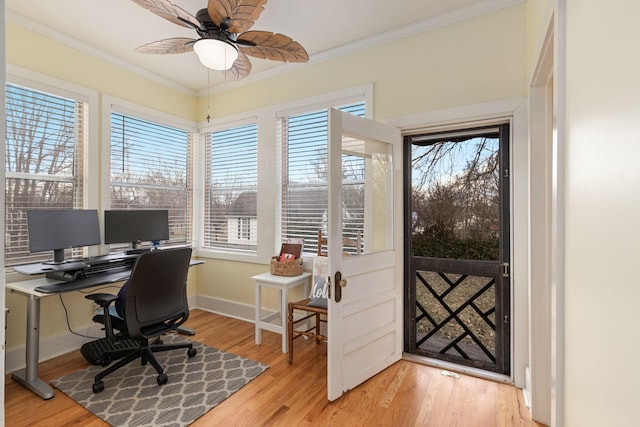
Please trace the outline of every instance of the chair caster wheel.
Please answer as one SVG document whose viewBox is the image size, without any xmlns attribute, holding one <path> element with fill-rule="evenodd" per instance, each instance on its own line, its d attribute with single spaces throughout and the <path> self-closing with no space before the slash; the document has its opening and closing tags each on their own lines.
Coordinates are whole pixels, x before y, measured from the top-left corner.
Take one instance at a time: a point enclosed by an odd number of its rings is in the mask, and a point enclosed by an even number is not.
<svg viewBox="0 0 640 427">
<path fill-rule="evenodd" d="M 195 356 L 197 352 L 198 351 L 194 348 L 190 348 L 189 350 L 188 348 L 188 352 L 187 354 L 189 358 L 190 356 L 190 358 Z"/>
<path fill-rule="evenodd" d="M 104 356 L 100 361 L 100 365 L 104 367 L 108 366 L 111 362 L 112 361 L 110 357 L 108 356 Z"/>
<path fill-rule="evenodd" d="M 103 391 L 104 389 L 104 382 L 102 381 L 98 381 L 100 382 L 95 382 L 92 386 L 93 393 L 98 393 Z"/>
<path fill-rule="evenodd" d="M 163 373 L 163 374 L 158 375 L 157 380 L 158 385 L 162 385 L 166 384 L 168 380 L 168 376 L 167 375 Z"/>
</svg>

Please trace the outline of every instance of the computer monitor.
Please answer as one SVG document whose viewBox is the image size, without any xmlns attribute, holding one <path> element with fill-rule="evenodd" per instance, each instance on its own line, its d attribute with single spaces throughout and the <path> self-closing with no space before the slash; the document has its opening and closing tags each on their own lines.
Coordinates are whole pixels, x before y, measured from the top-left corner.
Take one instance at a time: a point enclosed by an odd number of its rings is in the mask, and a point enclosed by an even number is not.
<svg viewBox="0 0 640 427">
<path fill-rule="evenodd" d="M 132 249 L 134 250 L 138 249 L 138 243 L 145 241 L 154 241 L 169 240 L 169 231 L 168 210 L 106 210 L 104 213 L 104 220 L 105 244 L 124 243 L 131 243 Z"/>
<path fill-rule="evenodd" d="M 65 209 L 40 209 L 36 210 L 27 210 L 27 222 L 29 246 L 30 252 L 53 251 L 54 255 L 53 261 L 46 262 L 52 264 L 61 264 L 65 262 L 64 255 L 64 249 L 95 245 L 101 245 L 100 231 L 97 210 Z"/>
</svg>

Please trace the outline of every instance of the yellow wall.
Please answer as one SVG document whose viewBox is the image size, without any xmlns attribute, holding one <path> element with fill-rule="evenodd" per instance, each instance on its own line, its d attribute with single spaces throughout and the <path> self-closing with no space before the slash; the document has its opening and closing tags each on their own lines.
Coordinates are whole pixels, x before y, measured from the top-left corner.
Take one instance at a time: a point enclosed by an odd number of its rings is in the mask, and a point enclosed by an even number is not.
<svg viewBox="0 0 640 427">
<path fill-rule="evenodd" d="M 206 263 L 197 267 L 198 285 L 198 295 L 254 306 L 255 300 L 255 283 L 250 277 L 264 273 L 269 271 L 269 265 L 257 264 L 214 259 L 207 259 Z M 262 296 L 262 307 L 276 310 L 279 306 L 279 295 L 277 291 L 264 288 Z M 299 287 L 290 292 L 290 299 L 302 299 L 302 291 Z"/>
<path fill-rule="evenodd" d="M 636 226 L 640 210 L 640 179 L 638 134 L 640 89 L 637 80 L 640 70 L 635 44 L 640 38 L 640 26 L 635 22 L 640 14 L 639 2 L 586 2 L 582 0 L 567 0 L 567 61 L 559 65 L 567 79 L 560 95 L 567 98 L 565 127 L 559 137 L 564 153 L 562 170 L 564 241 L 565 329 L 564 393 L 560 397 L 565 415 L 558 425 L 572 426 L 637 425 L 634 409 L 640 372 L 637 361 L 639 349 L 636 315 L 640 292 L 634 268 L 640 258 Z M 375 118 L 379 120 L 419 112 L 525 95 L 556 0 L 535 0 L 455 25 L 348 56 L 301 68 L 293 72 L 212 96 L 211 114 L 221 117 L 272 104 L 373 82 L 375 86 Z M 196 101 L 189 95 L 161 85 L 10 24 L 7 29 L 7 62 L 34 70 L 193 121 L 206 116 L 206 97 Z M 210 260 L 197 268 L 197 293 L 252 305 L 254 288 L 249 276 L 268 270 L 266 265 Z M 7 305 L 10 309 L 7 336 L 9 347 L 24 344 L 25 297 L 7 294 Z M 43 299 L 42 335 L 51 336 L 63 329 L 64 316 L 57 298 Z M 82 324 L 89 311 L 76 305 L 82 295 L 65 296 L 73 324 Z"/>
<path fill-rule="evenodd" d="M 122 283 L 115 283 L 94 288 L 80 292 L 72 292 L 41 298 L 40 302 L 41 306 L 40 336 L 42 340 L 68 333 L 67 318 L 71 329 L 75 332 L 85 335 L 90 332 L 87 328 L 91 325 L 91 319 L 97 306 L 85 298 L 88 293 L 101 292 L 116 294 L 119 290 Z M 6 306 L 10 310 L 7 319 L 6 344 L 9 350 L 26 345 L 27 296 L 7 291 L 5 292 Z M 190 297 L 197 294 L 197 277 L 193 270 L 198 267 L 193 267 L 189 273 L 187 292 Z M 6 282 L 15 281 L 15 279 L 28 280 L 27 275 L 18 277 L 12 277 Z"/>
<path fill-rule="evenodd" d="M 211 95 L 211 116 L 223 117 L 266 106 L 370 83 L 374 83 L 374 116 L 379 120 L 415 113 L 527 95 L 526 74 L 526 6 L 521 4 L 486 15 L 405 39 L 316 64 L 304 65 L 290 73 Z M 23 28 L 9 25 L 7 31 L 7 63 L 49 75 L 145 106 L 196 122 L 207 114 L 207 96 L 197 100 L 189 95 L 145 79 L 133 73 L 50 40 Z M 269 266 L 208 259 L 206 264 L 198 267 L 191 273 L 197 281 L 190 281 L 190 293 L 254 305 L 254 287 L 251 276 L 268 270 Z M 24 297 L 9 295 L 7 299 L 11 312 L 7 336 L 9 348 L 24 344 L 24 324 L 17 324 L 24 320 Z M 43 339 L 62 333 L 67 329 L 56 298 L 45 298 L 41 317 L 53 320 L 41 330 Z M 88 310 L 81 295 L 71 295 L 69 306 L 78 311 L 71 316 L 75 325 L 84 325 Z M 273 305 L 274 299 L 268 296 L 266 305 Z"/>
<path fill-rule="evenodd" d="M 196 122 L 194 96 L 149 80 L 105 61 L 91 56 L 65 45 L 58 43 L 39 34 L 15 25 L 7 24 L 7 63 L 42 73 L 63 80 L 98 91 L 99 93 L 116 97 L 191 121 Z"/>
<path fill-rule="evenodd" d="M 86 334 L 94 313 L 94 307 L 92 302 L 84 298 L 85 293 L 71 292 L 41 299 L 41 311 L 40 334 L 42 339 L 61 335 L 67 332 L 65 305 L 68 313 L 69 323 L 72 330 L 81 334 Z M 27 297 L 16 293 L 6 291 L 6 306 L 10 310 L 7 319 L 6 343 L 8 350 L 25 345 L 27 310 L 26 312 Z M 91 290 L 97 292 L 118 293 L 119 286 L 112 286 Z"/>
<path fill-rule="evenodd" d="M 373 82 L 374 86 L 374 118 L 381 121 L 403 115 L 501 99 L 527 96 L 526 67 L 527 42 L 526 35 L 526 5 L 519 5 L 399 41 L 371 48 L 354 54 L 309 66 L 303 66 L 298 70 L 211 96 L 209 113 L 216 118 L 302 98 L 340 90 Z M 200 294 L 249 304 L 253 304 L 253 283 L 249 277 L 268 270 L 268 266 L 259 266 L 248 271 L 245 263 L 224 262 L 224 271 L 234 278 L 235 285 L 231 288 L 224 285 L 225 278 L 212 277 L 218 272 L 212 262 L 198 270 Z M 199 100 L 199 116 L 204 117 L 207 113 L 207 96 Z"/>
<path fill-rule="evenodd" d="M 526 8 L 522 4 L 490 14 L 391 43 L 373 47 L 357 53 L 300 68 L 293 72 L 217 94 L 211 94 L 210 107 L 212 117 L 221 117 L 305 97 L 341 90 L 374 82 L 374 118 L 381 121 L 397 116 L 500 99 L 525 96 L 527 92 L 525 73 L 526 61 Z M 207 96 L 199 100 L 198 117 L 205 117 L 207 113 Z"/>
<path fill-rule="evenodd" d="M 555 2 L 552 0 L 527 1 L 527 24 L 528 34 L 527 61 L 528 77 L 527 81 L 530 82 L 533 75 L 548 28 L 552 23 L 554 6 Z"/>
<path fill-rule="evenodd" d="M 8 64 L 31 70 L 98 91 L 99 95 L 110 95 L 156 110 L 195 122 L 196 101 L 195 97 L 175 89 L 166 87 L 111 64 L 46 38 L 41 35 L 21 27 L 9 24 L 7 28 L 7 37 L 6 44 Z M 25 345 L 26 317 L 26 297 L 6 292 L 6 306 L 10 310 L 7 323 L 6 341 L 8 350 Z M 66 317 L 63 306 L 58 296 L 41 299 L 41 324 L 40 333 L 43 340 L 67 333 Z M 84 298 L 83 294 L 74 292 L 63 295 L 62 299 L 69 310 L 69 321 L 73 330 L 80 332 L 89 325 L 93 312 L 93 304 Z M 188 289 L 189 296 L 195 295 L 197 291 L 196 275 L 191 274 Z M 25 276 L 13 275 L 7 281 L 22 280 Z M 101 143 L 101 132 L 98 132 L 99 141 L 89 141 L 92 145 Z M 105 291 L 117 291 L 118 287 L 111 287 Z"/>
</svg>

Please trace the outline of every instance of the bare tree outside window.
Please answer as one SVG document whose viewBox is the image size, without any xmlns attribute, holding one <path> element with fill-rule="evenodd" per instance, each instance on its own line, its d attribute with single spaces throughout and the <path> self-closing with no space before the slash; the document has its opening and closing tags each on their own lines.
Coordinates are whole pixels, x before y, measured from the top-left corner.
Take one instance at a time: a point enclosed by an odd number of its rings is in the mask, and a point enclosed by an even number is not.
<svg viewBox="0 0 640 427">
<path fill-rule="evenodd" d="M 83 119 L 87 106 L 83 103 L 10 84 L 6 84 L 6 125 L 5 234 L 5 262 L 8 266 L 45 259 L 49 254 L 30 254 L 28 248 L 26 217 L 26 209 L 45 208 L 74 208 L 82 206 L 82 161 Z"/>
<path fill-rule="evenodd" d="M 412 161 L 412 193 L 411 197 L 413 246 L 414 255 L 442 258 L 498 260 L 499 256 L 499 235 L 500 213 L 498 157 L 499 141 L 497 136 L 476 136 L 449 138 L 441 138 L 429 141 L 423 145 L 414 145 Z"/>
<path fill-rule="evenodd" d="M 191 199 L 191 148 L 192 135 L 188 131 L 118 113 L 111 112 L 111 209 L 166 209 L 169 213 L 169 224 L 170 238 L 164 245 L 180 245 L 189 244 L 191 237 L 191 220 L 192 216 Z M 112 245 L 112 250 L 120 250 L 120 246 Z"/>
</svg>

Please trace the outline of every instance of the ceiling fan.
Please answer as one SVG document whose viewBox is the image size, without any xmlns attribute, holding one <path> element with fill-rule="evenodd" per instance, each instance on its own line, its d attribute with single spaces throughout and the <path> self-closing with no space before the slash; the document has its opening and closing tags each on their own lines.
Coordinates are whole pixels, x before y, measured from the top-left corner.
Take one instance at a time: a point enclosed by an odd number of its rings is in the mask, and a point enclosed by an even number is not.
<svg viewBox="0 0 640 427">
<path fill-rule="evenodd" d="M 195 51 L 203 65 L 216 70 L 224 71 L 228 80 L 239 80 L 247 76 L 251 70 L 251 63 L 246 55 L 259 58 L 287 62 L 308 62 L 308 54 L 300 44 L 287 36 L 266 31 L 248 31 L 264 9 L 267 0 L 208 0 L 208 7 L 198 11 L 195 17 L 183 9 L 166 0 L 131 0 L 137 4 L 163 18 L 182 26 L 194 29 L 201 38 L 195 39 L 181 37 L 164 39 L 142 45 L 135 51 L 152 54 L 175 54 Z"/>
</svg>

